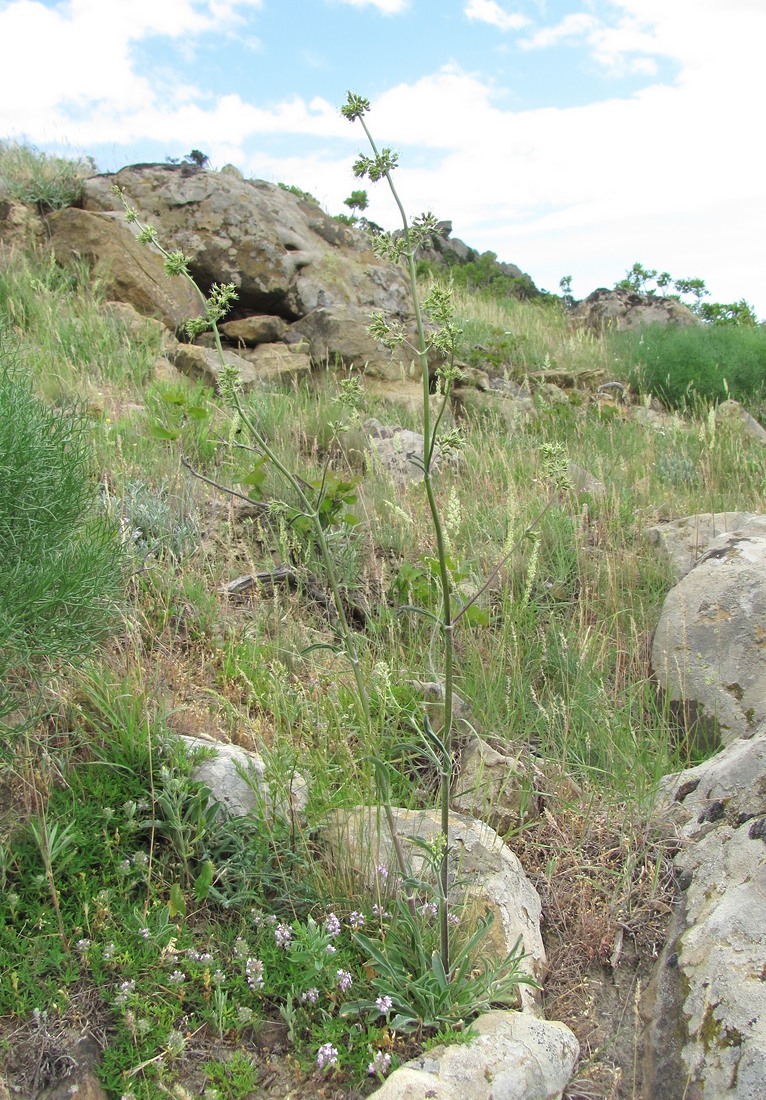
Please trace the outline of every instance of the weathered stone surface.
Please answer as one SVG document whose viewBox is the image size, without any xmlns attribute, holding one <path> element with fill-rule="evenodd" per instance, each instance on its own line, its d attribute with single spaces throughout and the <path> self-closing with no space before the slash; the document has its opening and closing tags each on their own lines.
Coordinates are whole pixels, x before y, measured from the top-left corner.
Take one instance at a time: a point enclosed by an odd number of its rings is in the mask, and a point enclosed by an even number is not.
<svg viewBox="0 0 766 1100">
<path fill-rule="evenodd" d="M 296 773 L 286 776 L 278 791 L 270 789 L 266 776 L 266 764 L 261 756 L 238 746 L 185 735 L 182 740 L 190 748 L 202 748 L 215 751 L 214 757 L 199 764 L 192 773 L 194 779 L 205 784 L 210 790 L 212 799 L 223 807 L 228 816 L 237 817 L 265 809 L 267 813 L 284 817 L 301 817 L 307 803 L 307 784 L 303 777 Z"/>
<path fill-rule="evenodd" d="M 667 941 L 645 1007 L 649 1020 L 646 1046 L 645 1095 L 680 1100 L 761 1099 L 766 1079 L 766 765 L 766 735 L 748 741 L 737 741 L 703 764 L 663 780 L 656 810 L 658 820 L 673 827 L 685 845 L 675 859 L 679 897 Z"/>
<path fill-rule="evenodd" d="M 558 385 L 552 382 L 543 382 L 538 389 L 537 393 L 544 403 L 551 406 L 561 406 L 569 404 L 569 398 L 567 392 Z"/>
<path fill-rule="evenodd" d="M 111 188 L 115 183 L 123 188 L 132 206 L 156 226 L 166 247 L 182 250 L 189 258 L 192 272 L 204 288 L 217 283 L 233 283 L 238 287 L 240 309 L 255 313 L 274 313 L 293 320 L 320 306 L 344 303 L 406 315 L 410 305 L 402 271 L 375 258 L 365 235 L 330 218 L 321 208 L 275 185 L 261 181 L 239 179 L 235 174 L 210 172 L 190 165 L 152 165 L 127 166 L 114 176 L 98 176 L 86 182 L 83 201 L 86 210 L 115 210 L 120 208 Z"/>
<path fill-rule="evenodd" d="M 697 514 L 647 528 L 645 535 L 651 544 L 658 547 L 670 561 L 677 581 L 689 572 L 700 559 L 715 538 L 724 534 L 745 533 L 754 524 L 753 530 L 761 530 L 766 537 L 766 517 L 747 512 L 721 512 Z"/>
<path fill-rule="evenodd" d="M 761 735 L 748 740 L 737 740 L 702 764 L 679 773 L 664 777 L 660 784 L 655 810 L 658 820 L 672 824 L 674 832 L 687 844 L 700 838 L 722 824 L 737 826 L 748 820 L 766 814 L 766 736 Z"/>
<path fill-rule="evenodd" d="M 766 537 L 758 520 L 737 532 L 722 535 L 713 540 L 697 565 L 678 582 L 667 596 L 653 642 L 652 665 L 656 677 L 673 704 L 683 711 L 692 737 L 702 744 L 727 744 L 738 738 L 749 738 L 766 730 Z"/>
<path fill-rule="evenodd" d="M 715 418 L 717 423 L 737 428 L 761 444 L 766 446 L 766 431 L 752 415 L 735 400 L 727 400 L 716 407 Z"/>
<path fill-rule="evenodd" d="M 369 441 L 369 450 L 373 467 L 382 470 L 395 480 L 403 483 L 423 480 L 424 439 L 422 435 L 397 426 L 386 426 L 371 418 L 364 423 L 363 430 Z M 438 470 L 441 459 L 441 451 L 436 446 L 431 470 Z"/>
<path fill-rule="evenodd" d="M 521 747 L 516 755 L 499 751 L 482 738 L 474 736 L 469 739 L 461 754 L 459 774 L 455 783 L 451 803 L 453 811 L 471 816 L 488 824 L 501 835 L 537 816 L 536 782 L 540 778 L 528 754 Z"/>
<path fill-rule="evenodd" d="M 197 345 L 179 343 L 166 350 L 166 357 L 180 372 L 196 381 L 202 381 L 211 387 L 217 387 L 221 369 L 221 361 L 217 351 Z M 247 359 L 225 348 L 223 352 L 225 363 L 238 369 L 243 389 L 248 390 L 259 383 L 259 377 L 255 367 Z"/>
<path fill-rule="evenodd" d="M 0 180 L 0 242 L 7 248 L 27 249 L 31 246 L 44 240 L 45 230 L 43 219 L 34 207 L 14 200 L 8 195 L 3 195 L 2 182 Z"/>
<path fill-rule="evenodd" d="M 473 1025 L 474 1039 L 469 1045 L 437 1046 L 394 1072 L 374 1095 L 379 1100 L 559 1100 L 567 1083 L 579 1052 L 578 1040 L 565 1025 L 536 1018 L 527 1013 L 495 1011 L 479 1017 Z"/>
<path fill-rule="evenodd" d="M 272 315 L 252 315 L 242 319 L 226 322 L 219 326 L 221 333 L 229 339 L 243 344 L 248 347 L 281 340 L 288 329 L 288 325 L 282 318 Z"/>
<path fill-rule="evenodd" d="M 568 463 L 568 474 L 575 492 L 579 495 L 588 495 L 592 497 L 604 497 L 608 491 L 603 481 L 593 475 L 586 469 L 574 463 Z"/>
<path fill-rule="evenodd" d="M 369 335 L 370 314 L 368 310 L 352 305 L 319 306 L 292 325 L 286 339 L 290 341 L 298 339 L 308 342 L 312 359 L 318 366 L 329 367 L 340 365 L 367 377 L 396 382 L 409 374 L 409 366 L 393 356 L 388 349 Z"/>
<path fill-rule="evenodd" d="M 626 289 L 611 289 L 599 288 L 577 305 L 570 315 L 573 322 L 597 333 L 607 330 L 620 331 L 635 329 L 644 325 L 659 324 L 691 325 L 700 323 L 697 317 L 685 306 L 673 299 L 649 295 L 641 295 Z"/>
<path fill-rule="evenodd" d="M 101 305 L 101 311 L 119 321 L 129 332 L 132 337 L 137 340 L 146 339 L 147 334 L 152 334 L 162 342 L 166 340 L 170 343 L 175 340 L 161 320 L 140 314 L 134 306 L 127 302 L 107 301 Z"/>
<path fill-rule="evenodd" d="M 493 829 L 468 817 L 452 814 L 451 819 L 451 855 L 450 882 L 460 881 L 461 885 L 453 891 L 454 900 L 476 908 L 478 914 L 488 908 L 495 918 L 483 947 L 483 956 L 497 960 L 505 958 L 521 937 L 526 955 L 521 968 L 538 981 L 542 978 L 545 966 L 545 952 L 539 926 L 541 907 L 539 896 L 526 876 L 518 859 Z M 398 870 L 392 840 L 382 811 L 376 807 L 361 807 L 350 811 L 339 811 L 332 816 L 322 834 L 334 865 L 340 864 L 369 883 L 378 882 L 375 869 L 382 865 L 388 869 L 388 883 L 397 881 Z M 433 871 L 425 864 L 423 852 L 408 838 L 415 836 L 430 842 L 441 834 L 440 815 L 434 811 L 414 811 L 392 808 L 396 827 L 415 878 L 427 878 Z M 538 1012 L 539 993 L 528 985 L 519 985 L 521 1007 Z"/>
<path fill-rule="evenodd" d="M 280 343 L 260 344 L 252 349 L 242 351 L 241 356 L 255 368 L 257 380 L 262 383 L 274 381 L 295 381 L 302 377 L 308 377 L 312 370 L 312 361 L 310 355 L 295 346 L 290 346 Z"/>
<path fill-rule="evenodd" d="M 47 220 L 50 234 L 50 247 L 61 262 L 76 256 L 86 260 L 105 286 L 108 297 L 131 304 L 140 313 L 150 317 L 159 317 L 168 328 L 175 329 L 190 318 L 200 316 L 202 309 L 199 297 L 185 279 L 170 279 L 165 273 L 163 256 L 154 248 L 139 243 L 121 213 L 100 213 L 70 208 L 50 213 Z"/>
<path fill-rule="evenodd" d="M 486 392 L 470 387 L 459 386 L 451 393 L 452 405 L 456 416 L 470 419 L 487 416 L 491 418 L 497 417 L 506 424 L 508 431 L 512 432 L 535 415 L 534 400 L 529 396 L 515 397 L 493 388 Z"/>
</svg>

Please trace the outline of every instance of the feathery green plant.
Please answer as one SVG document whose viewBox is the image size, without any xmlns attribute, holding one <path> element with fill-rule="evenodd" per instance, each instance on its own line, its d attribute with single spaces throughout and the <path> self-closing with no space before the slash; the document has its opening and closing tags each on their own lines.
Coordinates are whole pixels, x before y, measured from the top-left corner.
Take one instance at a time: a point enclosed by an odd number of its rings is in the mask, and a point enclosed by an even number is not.
<svg viewBox="0 0 766 1100">
<path fill-rule="evenodd" d="M 49 409 L 33 392 L 29 377 L 15 367 L 13 346 L 7 334 L 0 329 L 0 573 L 3 579 L 0 589 L 0 719 L 9 714 L 39 678 L 41 666 L 70 661 L 90 650 L 107 628 L 121 586 L 122 548 L 115 526 L 96 508 L 96 489 L 90 478 L 86 422 L 76 409 Z"/>
</svg>

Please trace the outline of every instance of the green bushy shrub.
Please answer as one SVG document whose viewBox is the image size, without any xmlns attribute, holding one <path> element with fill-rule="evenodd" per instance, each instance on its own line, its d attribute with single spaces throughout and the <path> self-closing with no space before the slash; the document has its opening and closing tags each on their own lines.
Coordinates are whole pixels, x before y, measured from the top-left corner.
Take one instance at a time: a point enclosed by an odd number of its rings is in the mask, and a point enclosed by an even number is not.
<svg viewBox="0 0 766 1100">
<path fill-rule="evenodd" d="M 34 394 L 28 377 L 13 366 L 13 350 L 0 328 L 0 592 L 0 719 L 15 707 L 11 678 L 24 678 L 42 662 L 70 661 L 88 651 L 107 626 L 110 608 L 120 588 L 122 547 L 114 526 L 96 508 L 96 487 L 90 479 L 86 421 L 74 410 L 49 407 Z"/>
<path fill-rule="evenodd" d="M 640 330 L 613 334 L 610 339 L 612 353 L 625 370 L 631 385 L 643 393 L 653 393 L 671 408 L 681 408 L 699 398 L 716 403 L 731 397 L 752 407 L 760 405 L 766 393 L 766 327 L 697 325 L 688 327 L 652 326 Z"/>
</svg>

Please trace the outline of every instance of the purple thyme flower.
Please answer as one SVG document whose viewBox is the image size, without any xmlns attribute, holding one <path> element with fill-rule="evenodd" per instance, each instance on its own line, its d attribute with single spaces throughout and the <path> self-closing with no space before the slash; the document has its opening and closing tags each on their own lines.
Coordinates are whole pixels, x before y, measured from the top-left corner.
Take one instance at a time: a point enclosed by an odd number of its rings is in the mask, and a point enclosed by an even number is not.
<svg viewBox="0 0 766 1100">
<path fill-rule="evenodd" d="M 329 936 L 333 937 L 333 938 L 339 935 L 341 931 L 340 921 L 334 912 L 330 912 L 325 921 L 324 927 Z"/>
<path fill-rule="evenodd" d="M 274 931 L 274 935 L 277 946 L 284 948 L 288 946 L 292 938 L 292 929 L 287 924 L 279 923 Z"/>
<path fill-rule="evenodd" d="M 325 1043 L 319 1049 L 317 1053 L 316 1060 L 318 1066 L 321 1070 L 338 1062 L 338 1051 L 331 1043 Z"/>
<path fill-rule="evenodd" d="M 350 988 L 353 983 L 352 975 L 347 971 L 339 968 L 336 973 L 338 987 L 341 992 L 345 992 Z"/>
</svg>

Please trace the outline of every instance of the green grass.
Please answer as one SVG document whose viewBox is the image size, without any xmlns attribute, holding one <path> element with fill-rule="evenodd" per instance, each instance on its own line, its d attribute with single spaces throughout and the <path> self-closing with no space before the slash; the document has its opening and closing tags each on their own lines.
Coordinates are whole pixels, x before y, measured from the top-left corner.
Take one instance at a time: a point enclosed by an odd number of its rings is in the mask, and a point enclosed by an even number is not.
<svg viewBox="0 0 766 1100">
<path fill-rule="evenodd" d="M 58 209 L 76 204 L 81 197 L 83 181 L 97 170 L 91 157 L 71 158 L 46 154 L 26 144 L 11 140 L 2 140 L 0 144 L 0 175 L 12 197 L 22 202 L 38 206 L 42 211 Z"/>
<path fill-rule="evenodd" d="M 345 600 L 364 614 L 356 637 L 373 707 L 368 729 L 355 712 L 350 672 L 320 593 L 326 586 L 316 547 L 291 510 L 297 505 L 267 466 L 263 488 L 271 514 L 248 516 L 181 466 L 177 432 L 190 463 L 207 476 L 243 491 L 256 456 L 237 447 L 231 415 L 203 385 L 154 380 L 157 337 L 137 335 L 110 315 L 81 270 L 64 271 L 34 256 L 5 260 L 0 272 L 0 307 L 16 336 L 37 392 L 50 402 L 86 401 L 92 484 L 131 538 L 127 618 L 86 675 L 63 674 L 46 697 L 48 717 L 31 730 L 23 752 L 6 765 L 3 783 L 14 792 L 14 827 L 4 824 L 0 866 L 0 1012 L 18 1028 L 35 1009 L 63 1022 L 76 1018 L 85 988 L 109 1037 L 101 1072 L 108 1095 L 148 1097 L 195 1072 L 195 1085 L 234 1099 L 260 1088 L 258 1040 L 275 1021 L 289 1033 L 289 1056 L 307 1089 L 371 1087 L 366 1064 L 385 1046 L 384 1020 L 342 1017 L 335 970 L 352 973 L 354 999 L 371 995 L 365 959 L 350 934 L 350 912 L 372 913 L 360 888 L 320 858 L 321 823 L 330 812 L 374 799 L 373 754 L 392 767 L 394 801 L 413 808 L 431 805 L 436 778 L 429 763 L 400 753 L 422 711 L 411 682 L 436 679 L 432 623 L 401 608 L 411 599 L 437 607 L 428 559 L 434 555 L 422 486 L 395 486 L 366 466 L 354 432 L 339 443 L 328 424 L 339 417 L 337 376 L 325 371 L 300 387 L 254 393 L 247 403 L 265 436 L 308 483 L 329 470 L 337 482 L 356 479 L 355 525 L 328 523 Z M 536 792 L 559 824 L 605 815 L 620 822 L 631 858 L 645 849 L 640 816 L 660 776 L 697 760 L 656 697 L 649 666 L 650 640 L 672 577 L 642 535 L 652 522 L 697 511 L 765 508 L 766 488 L 762 449 L 727 426 L 715 426 L 702 399 L 657 430 L 637 424 L 618 408 L 603 408 L 582 384 L 572 401 L 539 411 L 512 433 L 494 416 L 465 421 L 462 466 L 442 472 L 434 487 L 446 522 L 454 582 L 466 599 L 514 548 L 479 601 L 483 622 L 456 631 L 456 689 L 470 705 L 472 723 L 496 743 L 539 763 Z M 458 296 L 464 360 L 517 380 L 546 370 L 626 376 L 609 342 L 573 333 L 557 304 Z M 211 733 L 262 751 L 275 786 L 297 768 L 309 783 L 306 822 L 223 824 L 212 819 L 172 731 Z M 523 533 L 550 499 L 541 449 L 553 442 L 605 484 L 604 494 L 559 493 L 529 540 Z M 598 887 L 609 902 L 574 952 L 593 953 L 628 900 L 641 911 L 630 876 L 609 873 Z M 337 963 L 317 970 L 318 1006 L 304 1002 L 306 964 L 320 964 L 324 920 L 332 910 L 342 922 Z M 549 821 L 532 817 L 509 840 L 543 871 L 552 857 Z M 66 935 L 57 928 L 41 846 L 28 822 L 76 838 L 51 863 Z M 226 581 L 283 565 L 293 568 L 299 588 L 278 583 L 233 599 L 221 592 Z M 413 413 L 365 396 L 362 414 L 415 427 Z M 237 938 L 264 964 L 264 988 L 250 988 Z M 274 942 L 272 917 L 290 926 L 303 954 L 280 950 Z M 339 1050 L 339 1066 L 319 1071 L 316 1052 L 326 1042 Z"/>
<path fill-rule="evenodd" d="M 609 341 L 612 352 L 631 383 L 640 392 L 654 394 L 671 407 L 681 409 L 694 405 L 695 401 L 718 403 L 730 397 L 746 404 L 757 414 L 766 407 L 766 326 L 693 325 L 684 327 L 652 326 L 639 331 L 612 335 Z"/>
</svg>

